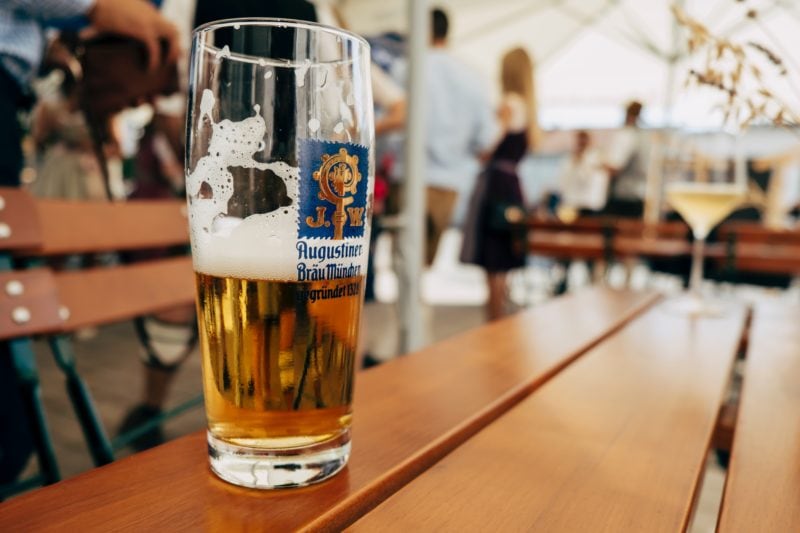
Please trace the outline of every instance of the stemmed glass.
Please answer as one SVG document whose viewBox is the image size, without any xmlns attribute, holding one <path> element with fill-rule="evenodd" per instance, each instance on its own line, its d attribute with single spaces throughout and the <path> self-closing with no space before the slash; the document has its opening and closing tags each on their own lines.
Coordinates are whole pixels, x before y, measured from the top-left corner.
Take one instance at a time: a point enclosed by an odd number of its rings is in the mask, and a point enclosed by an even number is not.
<svg viewBox="0 0 800 533">
<path fill-rule="evenodd" d="M 666 185 L 666 198 L 668 203 L 690 226 L 694 238 L 689 288 L 688 294 L 682 296 L 673 304 L 680 313 L 692 315 L 718 315 L 721 310 L 703 297 L 702 289 L 704 254 L 706 239 L 711 231 L 746 200 L 746 184 L 738 178 L 734 169 L 728 169 L 722 172 L 710 172 L 701 164 L 692 164 L 690 169 L 680 168 Z M 694 158 L 701 157 L 695 153 Z"/>
</svg>

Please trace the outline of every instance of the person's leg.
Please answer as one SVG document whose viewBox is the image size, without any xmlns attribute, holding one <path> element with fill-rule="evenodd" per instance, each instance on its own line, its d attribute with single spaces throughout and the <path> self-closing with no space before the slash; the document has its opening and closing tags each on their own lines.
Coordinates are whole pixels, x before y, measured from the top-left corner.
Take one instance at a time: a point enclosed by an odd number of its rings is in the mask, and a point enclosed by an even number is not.
<svg viewBox="0 0 800 533">
<path fill-rule="evenodd" d="M 0 69 L 0 123 L 3 127 L 0 127 L 0 186 L 7 186 L 16 187 L 20 185 L 20 173 L 23 162 L 23 156 L 21 144 L 22 132 L 18 117 L 19 108 L 18 104 L 21 97 L 21 90 L 10 76 Z"/>
<path fill-rule="evenodd" d="M 3 407 L 0 411 L 0 483 L 13 482 L 24 468 L 33 450 L 33 441 L 15 369 L 12 363 L 9 343 L 0 341 L 0 403 Z M 18 85 L 0 68 L 0 138 L 0 186 L 18 187 L 20 183 L 20 172 L 22 167 L 21 130 L 17 116 L 20 93 Z"/>
<path fill-rule="evenodd" d="M 9 483 L 14 481 L 22 471 L 26 465 L 34 447 L 33 440 L 30 429 L 30 422 L 26 415 L 26 411 L 10 352 L 8 343 L 0 341 L 0 403 L 3 407 L 0 411 L 0 483 Z"/>
<path fill-rule="evenodd" d="M 191 329 L 195 316 L 194 306 L 182 306 L 165 311 L 153 316 L 154 320 L 146 319 L 143 325 L 147 330 L 148 339 L 144 350 L 156 352 L 150 356 L 158 356 L 160 364 L 146 362 L 143 366 L 144 376 L 143 395 L 142 400 L 127 413 L 119 427 L 118 433 L 123 434 L 138 427 L 143 423 L 161 414 L 171 387 L 185 353 L 192 343 L 193 333 Z M 131 446 L 137 450 L 142 450 L 161 444 L 165 439 L 163 432 L 159 426 L 131 442 Z"/>
<path fill-rule="evenodd" d="M 457 191 L 438 187 L 428 187 L 426 200 L 428 220 L 428 232 L 426 246 L 426 265 L 431 266 L 435 257 L 441 237 L 441 236 L 448 227 L 450 223 L 457 198 Z"/>
<path fill-rule="evenodd" d="M 487 275 L 489 294 L 487 305 L 487 316 L 489 321 L 493 321 L 502 318 L 505 314 L 506 292 L 506 272 L 489 272 Z"/>
</svg>

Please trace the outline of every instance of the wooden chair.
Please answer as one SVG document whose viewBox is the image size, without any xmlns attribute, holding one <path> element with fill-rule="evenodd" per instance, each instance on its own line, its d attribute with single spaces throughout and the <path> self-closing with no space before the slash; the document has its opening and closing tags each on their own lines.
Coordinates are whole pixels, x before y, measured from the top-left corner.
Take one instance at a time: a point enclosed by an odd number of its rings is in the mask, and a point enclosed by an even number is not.
<svg viewBox="0 0 800 533">
<path fill-rule="evenodd" d="M 59 474 L 39 393 L 39 384 L 31 339 L 35 335 L 46 336 L 58 364 L 66 378 L 66 386 L 95 463 L 99 465 L 113 461 L 113 451 L 132 439 L 109 440 L 96 414 L 87 386 L 78 373 L 68 334 L 76 329 L 112 323 L 193 303 L 194 291 L 191 259 L 186 255 L 162 257 L 136 263 L 58 271 L 46 265 L 48 259 L 67 255 L 161 249 L 178 246 L 185 248 L 188 242 L 188 228 L 183 201 L 142 201 L 123 203 L 105 203 L 36 199 L 23 190 L 0 188 L 0 342 L 8 342 L 16 373 L 27 404 L 41 473 L 34 478 L 3 489 L 6 493 L 42 483 L 47 484 L 59 480 Z"/>
</svg>

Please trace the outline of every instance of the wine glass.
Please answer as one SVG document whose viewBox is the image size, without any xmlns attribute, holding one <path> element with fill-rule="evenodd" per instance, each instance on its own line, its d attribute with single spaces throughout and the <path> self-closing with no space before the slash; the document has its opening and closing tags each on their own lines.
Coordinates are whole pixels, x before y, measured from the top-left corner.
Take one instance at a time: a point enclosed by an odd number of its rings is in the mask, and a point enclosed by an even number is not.
<svg viewBox="0 0 800 533">
<path fill-rule="evenodd" d="M 745 201 L 747 189 L 743 179 L 739 179 L 736 172 L 732 167 L 720 172 L 710 172 L 702 155 L 695 153 L 689 167 L 679 169 L 665 187 L 667 202 L 684 220 L 690 226 L 694 238 L 689 288 L 689 292 L 678 299 L 673 305 L 683 314 L 706 316 L 720 314 L 721 309 L 703 297 L 702 289 L 704 254 L 706 239 L 711 231 Z"/>
</svg>

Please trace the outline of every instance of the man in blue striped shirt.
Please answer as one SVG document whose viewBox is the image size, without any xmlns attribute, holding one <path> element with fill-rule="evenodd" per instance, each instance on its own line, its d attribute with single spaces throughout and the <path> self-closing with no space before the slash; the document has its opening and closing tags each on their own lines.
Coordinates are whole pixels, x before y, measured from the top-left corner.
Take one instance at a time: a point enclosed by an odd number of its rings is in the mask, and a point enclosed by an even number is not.
<svg viewBox="0 0 800 533">
<path fill-rule="evenodd" d="M 144 0 L 0 0 L 0 185 L 18 185 L 22 159 L 20 143 L 21 131 L 17 118 L 18 111 L 25 107 L 28 85 L 38 70 L 45 48 L 44 30 L 60 21 L 77 16 L 85 16 L 89 24 L 99 33 L 110 33 L 130 37 L 140 41 L 147 47 L 151 69 L 156 66 L 161 57 L 160 41 L 165 40 L 169 47 L 168 60 L 174 61 L 178 55 L 177 31 L 173 25 L 164 19 L 152 5 Z"/>
</svg>

